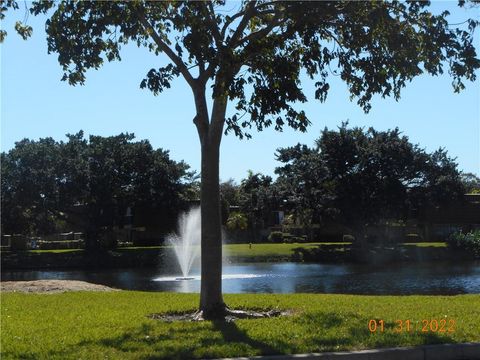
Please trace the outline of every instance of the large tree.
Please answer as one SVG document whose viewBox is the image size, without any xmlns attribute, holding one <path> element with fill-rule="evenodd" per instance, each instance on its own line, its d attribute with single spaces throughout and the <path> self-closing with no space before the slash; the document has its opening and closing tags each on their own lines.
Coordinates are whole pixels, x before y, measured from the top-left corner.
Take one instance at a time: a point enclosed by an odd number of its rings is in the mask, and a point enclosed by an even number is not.
<svg viewBox="0 0 480 360">
<path fill-rule="evenodd" d="M 77 160 L 73 157 L 65 158 L 69 163 L 76 162 L 76 170 L 71 171 L 66 178 L 66 183 L 76 187 L 81 193 L 81 201 L 87 208 L 88 223 L 87 230 L 88 243 L 93 249 L 101 245 L 102 228 L 107 232 L 103 235 L 109 236 L 114 225 L 121 225 L 128 207 L 145 208 L 157 213 L 159 217 L 158 222 L 164 229 L 168 229 L 169 225 L 174 223 L 173 219 L 184 206 L 182 199 L 183 193 L 193 173 L 188 172 L 189 166 L 182 161 L 176 162 L 170 159 L 168 151 L 160 149 L 154 150 L 148 140 L 134 141 L 134 134 L 122 134 L 115 136 L 104 137 L 100 136 L 90 136 L 85 153 L 79 152 L 82 157 Z M 86 175 L 86 186 L 78 187 L 82 174 Z"/>
<path fill-rule="evenodd" d="M 462 181 L 465 187 L 466 193 L 473 194 L 480 194 L 480 177 L 479 177 L 473 173 L 462 173 Z"/>
<path fill-rule="evenodd" d="M 50 138 L 41 139 L 37 141 L 27 139 L 17 142 L 9 152 L 1 154 L 2 167 L 1 171 L 2 209 L 9 209 L 2 214 L 2 233 L 18 233 L 43 235 L 67 229 L 81 230 L 86 233 L 86 244 L 89 249 L 95 250 L 104 245 L 100 240 L 102 229 L 109 231 L 116 225 L 122 225 L 127 207 L 150 209 L 159 216 L 158 222 L 167 231 L 180 210 L 186 206 L 185 198 L 194 173 L 188 171 L 189 167 L 186 163 L 173 161 L 166 150 L 152 148 L 148 140 L 134 141 L 134 134 L 123 134 L 108 137 L 91 136 L 86 140 L 81 130 L 78 134 L 67 135 L 68 142 L 58 142 Z M 65 224 L 64 229 L 59 229 L 57 224 Z"/>
<path fill-rule="evenodd" d="M 1 224 L 3 234 L 21 233 L 31 235 L 40 233 L 47 234 L 55 230 L 55 221 L 58 214 L 53 209 L 57 209 L 59 184 L 57 180 L 60 168 L 58 160 L 60 156 L 60 145 L 51 138 L 45 138 L 37 141 L 26 139 L 16 142 L 15 147 L 7 153 L 1 152 L 1 205 L 2 209 Z"/>
<path fill-rule="evenodd" d="M 181 75 L 191 88 L 196 112 L 193 121 L 197 128 L 201 146 L 201 170 L 202 258 L 200 307 L 205 317 L 223 316 L 225 309 L 221 288 L 221 229 L 219 187 L 219 151 L 222 134 L 232 130 L 238 137 L 251 136 L 245 130 L 254 127 L 260 130 L 272 124 L 280 131 L 285 124 L 304 132 L 310 123 L 305 113 L 294 108 L 293 103 L 308 101 L 299 83 L 303 72 L 316 83 L 315 98 L 325 101 L 329 88 L 329 75 L 332 68 L 347 85 L 351 95 L 366 112 L 370 109 L 370 101 L 374 95 L 399 97 L 401 88 L 413 78 L 424 73 L 439 75 L 447 68 L 452 77 L 455 92 L 464 88 L 463 80 L 475 80 L 475 71 L 480 65 L 473 45 L 472 33 L 478 22 L 469 19 L 466 30 L 451 27 L 446 20 L 448 12 L 433 16 L 428 10 L 429 2 L 365 2 L 343 1 L 322 2 L 244 1 L 233 7 L 220 0 L 209 2 L 157 1 L 106 2 L 88 1 L 32 2 L 31 13 L 48 15 L 46 26 L 49 52 L 58 53 L 58 61 L 65 71 L 63 79 L 73 85 L 84 83 L 87 70 L 100 68 L 107 61 L 120 60 L 121 45 L 133 42 L 151 52 L 164 55 L 170 62 L 165 66 L 150 69 L 140 86 L 157 94 L 170 87 L 173 79 Z M 18 23 L 16 28 L 26 38 L 32 30 L 27 25 Z M 14 0 L 2 1 L 2 15 L 8 7 L 17 6 Z M 231 100 L 235 109 L 227 117 L 227 104 Z M 207 98 L 211 94 L 212 100 L 211 109 Z"/>
<path fill-rule="evenodd" d="M 257 241 L 260 237 L 259 230 L 265 228 L 266 223 L 270 220 L 274 211 L 279 209 L 279 199 L 276 187 L 271 177 L 257 173 L 253 173 L 250 169 L 246 178 L 242 179 L 239 191 L 239 203 L 241 212 L 245 214 L 248 220 L 248 226 L 251 230 L 250 235 L 253 241 Z"/>
<path fill-rule="evenodd" d="M 328 177 L 329 173 L 328 169 L 320 154 L 316 149 L 312 149 L 305 145 L 297 144 L 296 146 L 277 149 L 276 159 L 285 165 L 275 168 L 275 173 L 279 175 L 276 181 L 276 185 L 284 202 L 284 206 L 289 213 L 294 217 L 295 222 L 307 228 L 312 224 L 318 224 L 323 222 L 322 220 L 328 213 L 326 206 L 328 197 L 332 197 L 332 184 Z"/>
<path fill-rule="evenodd" d="M 314 216 L 313 222 L 319 223 L 324 218 L 340 222 L 353 230 L 359 245 L 364 245 L 366 230 L 369 225 L 379 225 L 391 221 L 406 220 L 411 210 L 427 206 L 436 206 L 448 204 L 463 197 L 464 189 L 456 163 L 443 148 L 429 154 L 418 145 L 413 144 L 397 129 L 385 131 L 377 131 L 372 128 L 366 129 L 356 127 L 350 128 L 346 122 L 336 130 L 324 129 L 313 148 L 299 145 L 278 150 L 277 159 L 285 164 L 275 170 L 280 175 L 277 181 L 289 198 L 294 210 L 310 211 Z"/>
</svg>

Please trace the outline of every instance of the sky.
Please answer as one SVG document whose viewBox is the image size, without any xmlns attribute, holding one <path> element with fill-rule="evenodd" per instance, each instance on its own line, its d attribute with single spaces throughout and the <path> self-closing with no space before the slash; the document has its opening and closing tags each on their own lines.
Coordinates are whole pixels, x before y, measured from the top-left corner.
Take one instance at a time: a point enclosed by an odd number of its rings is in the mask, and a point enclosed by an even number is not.
<svg viewBox="0 0 480 360">
<path fill-rule="evenodd" d="M 125 132 L 135 133 L 137 139 L 148 139 L 153 147 L 167 149 L 175 161 L 185 160 L 195 170 L 200 171 L 200 146 L 197 133 L 192 120 L 195 113 L 191 91 L 182 79 L 176 80 L 171 88 L 157 96 L 139 88 L 140 82 L 151 68 L 158 68 L 166 63 L 163 55 L 158 57 L 133 45 L 124 47 L 121 52 L 122 62 L 107 63 L 98 71 L 88 71 L 86 85 L 73 87 L 61 81 L 62 70 L 57 60 L 57 54 L 48 54 L 44 26 L 45 18 L 29 16 L 27 23 L 34 28 L 33 36 L 25 42 L 13 32 L 14 21 L 24 18 L 24 10 L 8 14 L 1 26 L 9 33 L 5 41 L 1 46 L 1 151 L 7 151 L 14 147 L 16 141 L 26 138 L 35 139 L 51 137 L 57 140 L 66 140 L 65 134 L 82 130 L 87 134 L 109 136 Z M 450 156 L 456 158 L 460 170 L 480 174 L 480 81 L 466 83 L 467 88 L 459 94 L 454 94 L 449 75 L 437 77 L 423 75 L 413 80 L 402 92 L 401 100 L 374 98 L 371 111 L 366 115 L 354 101 L 350 101 L 347 89 L 340 79 L 332 76 L 327 100 L 324 104 L 315 100 L 313 83 L 305 82 L 304 89 L 310 101 L 297 107 L 305 110 L 312 123 L 306 134 L 286 128 L 281 134 L 270 127 L 262 132 L 252 130 L 253 140 L 241 140 L 230 134 L 222 139 L 221 150 L 220 176 L 223 181 L 232 178 L 238 182 L 247 175 L 248 170 L 274 176 L 275 167 L 280 166 L 274 155 L 277 148 L 291 146 L 300 143 L 312 146 L 324 127 L 333 128 L 348 120 L 352 126 L 373 127 L 379 131 L 397 127 L 412 141 L 432 152 L 442 146 L 447 149 Z M 444 9 L 450 10 L 449 23 L 459 23 L 470 17 L 480 19 L 480 7 L 460 10 L 455 2 L 433 1 L 432 12 L 437 13 Z M 477 28 L 476 47 L 480 54 L 480 35 Z"/>
</svg>

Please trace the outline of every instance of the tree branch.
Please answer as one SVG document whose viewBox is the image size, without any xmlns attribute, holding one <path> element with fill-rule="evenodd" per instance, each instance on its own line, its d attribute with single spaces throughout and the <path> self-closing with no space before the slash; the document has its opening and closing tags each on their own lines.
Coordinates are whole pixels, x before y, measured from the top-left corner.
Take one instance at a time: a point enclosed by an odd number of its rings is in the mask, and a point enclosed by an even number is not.
<svg viewBox="0 0 480 360">
<path fill-rule="evenodd" d="M 230 41 L 230 44 L 234 44 L 239 38 L 243 33 L 248 24 L 248 23 L 255 13 L 255 9 L 256 1 L 251 1 L 247 3 L 244 13 L 239 25 L 236 29 Z M 234 47 L 233 45 L 232 48 Z"/>
<path fill-rule="evenodd" d="M 238 41 L 239 42 L 232 44 L 233 48 L 241 45 L 246 42 L 259 39 L 266 36 L 277 26 L 281 25 L 285 20 L 286 19 L 280 19 L 280 14 L 276 14 L 274 18 L 271 23 L 270 23 L 264 28 L 255 32 L 251 33 Z"/>
<path fill-rule="evenodd" d="M 232 23 L 238 18 L 246 14 L 246 9 L 244 10 L 239 12 L 230 17 L 229 17 L 228 21 L 225 21 L 224 25 L 220 33 L 222 40 L 225 36 L 226 30 L 227 30 L 229 25 Z M 257 5 L 257 10 L 275 4 L 275 0 L 270 2 L 264 3 Z M 261 13 L 262 14 L 267 14 L 272 13 L 272 10 L 267 10 L 260 12 L 256 11 L 255 14 Z"/>
<path fill-rule="evenodd" d="M 208 80 L 208 79 L 214 75 L 214 72 L 215 68 L 217 65 L 216 59 L 212 59 L 209 63 L 207 69 L 203 72 L 200 75 L 198 79 L 201 84 L 205 84 Z"/>
<path fill-rule="evenodd" d="M 195 80 L 192 89 L 194 97 L 196 111 L 196 115 L 193 120 L 199 134 L 200 141 L 203 142 L 208 134 L 209 126 L 209 117 L 205 91 L 205 84 L 199 80 Z"/>
<path fill-rule="evenodd" d="M 194 79 L 188 70 L 185 64 L 181 58 L 175 54 L 173 50 L 163 41 L 159 35 L 148 21 L 145 16 L 145 15 L 141 10 L 137 10 L 137 15 L 145 30 L 153 39 L 157 45 L 173 62 L 178 68 L 180 72 L 183 76 L 189 85 L 193 88 L 195 85 Z"/>
<path fill-rule="evenodd" d="M 217 49 L 220 49 L 223 45 L 223 38 L 220 33 L 215 19 L 215 13 L 212 2 L 208 2 L 207 5 L 208 20 L 209 20 L 210 29 L 214 38 Z"/>
<path fill-rule="evenodd" d="M 224 39 L 226 31 L 231 23 L 239 17 L 244 15 L 245 14 L 245 10 L 237 13 L 231 17 L 228 18 L 228 20 L 226 20 L 222 29 L 220 32 L 220 35 L 222 39 Z"/>
<path fill-rule="evenodd" d="M 193 118 L 193 122 L 196 126 L 199 137 L 201 143 L 202 145 L 205 138 L 208 133 L 208 123 L 205 123 L 199 115 L 198 114 Z"/>
<path fill-rule="evenodd" d="M 223 128 L 225 123 L 225 116 L 227 104 L 227 100 L 226 96 L 218 96 L 214 101 L 212 109 L 211 124 L 210 123 L 209 134 L 210 139 L 216 143 L 220 143 L 223 132 Z"/>
<path fill-rule="evenodd" d="M 220 33 L 217 26 L 215 19 L 215 13 L 212 2 L 202 3 L 206 6 L 206 10 L 209 24 L 209 29 L 211 30 L 215 43 L 218 52 L 220 53 L 223 46 L 223 38 Z M 214 69 L 216 65 L 216 62 L 212 60 L 209 63 L 207 68 L 205 70 L 205 64 L 201 63 L 198 79 L 201 84 L 205 84 L 208 80 L 213 74 Z"/>
</svg>

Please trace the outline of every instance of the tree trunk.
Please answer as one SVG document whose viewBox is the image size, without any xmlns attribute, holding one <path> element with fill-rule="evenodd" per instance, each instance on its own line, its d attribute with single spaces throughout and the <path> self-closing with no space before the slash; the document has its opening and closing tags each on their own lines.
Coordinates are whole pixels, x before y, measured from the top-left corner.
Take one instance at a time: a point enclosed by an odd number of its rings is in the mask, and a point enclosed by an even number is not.
<svg viewBox="0 0 480 360">
<path fill-rule="evenodd" d="M 87 206 L 87 222 L 85 228 L 83 229 L 85 238 L 85 250 L 90 253 L 98 252 L 100 248 L 99 238 L 100 232 L 99 226 L 98 222 L 101 215 L 97 208 L 93 206 Z"/>
<path fill-rule="evenodd" d="M 193 88 L 197 113 L 193 121 L 197 128 L 201 145 L 201 277 L 200 310 L 204 319 L 224 318 L 227 309 L 222 296 L 222 251 L 221 216 L 219 177 L 219 162 L 220 144 L 224 126 L 227 100 L 225 96 L 219 96 L 214 99 L 210 121 L 209 119 L 205 94 L 205 83 Z M 221 83 L 221 78 L 217 77 L 216 84 Z"/>
<path fill-rule="evenodd" d="M 224 316 L 226 307 L 223 301 L 222 292 L 222 249 L 221 226 L 221 218 L 219 188 L 219 142 L 211 138 L 202 142 L 201 171 L 201 279 L 200 309 L 203 313 L 203 318 L 215 318 Z"/>
<path fill-rule="evenodd" d="M 361 224 L 354 227 L 354 232 L 355 242 L 353 248 L 355 252 L 354 256 L 355 256 L 356 260 L 362 262 L 369 262 L 370 260 L 369 258 L 367 238 L 367 226 Z"/>
</svg>

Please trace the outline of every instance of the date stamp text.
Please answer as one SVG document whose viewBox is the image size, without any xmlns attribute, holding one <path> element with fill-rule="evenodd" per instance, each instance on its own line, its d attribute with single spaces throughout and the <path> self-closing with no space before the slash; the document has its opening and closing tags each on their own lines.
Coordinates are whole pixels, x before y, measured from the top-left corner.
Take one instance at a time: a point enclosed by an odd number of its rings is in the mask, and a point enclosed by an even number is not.
<svg viewBox="0 0 480 360">
<path fill-rule="evenodd" d="M 372 333 L 381 333 L 387 331 L 392 331 L 395 333 L 408 333 L 412 332 L 433 333 L 451 333 L 455 332 L 455 320 L 451 319 L 423 319 L 420 321 L 414 321 L 409 319 L 403 320 L 396 320 L 392 323 L 388 323 L 381 319 L 370 319 L 368 322 L 368 330 Z"/>
</svg>

